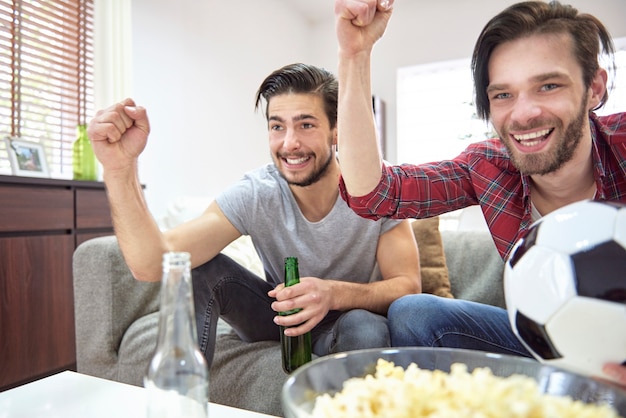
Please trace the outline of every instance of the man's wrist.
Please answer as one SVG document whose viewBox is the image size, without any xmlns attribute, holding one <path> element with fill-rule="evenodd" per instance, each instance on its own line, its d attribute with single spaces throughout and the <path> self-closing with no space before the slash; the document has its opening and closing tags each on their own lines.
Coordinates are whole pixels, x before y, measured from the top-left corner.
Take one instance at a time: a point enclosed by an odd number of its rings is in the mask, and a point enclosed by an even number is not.
<svg viewBox="0 0 626 418">
<path fill-rule="evenodd" d="M 351 52 L 347 51 L 340 48 L 338 54 L 339 64 L 350 65 L 366 66 L 369 68 L 371 57 L 372 48 Z"/>
</svg>

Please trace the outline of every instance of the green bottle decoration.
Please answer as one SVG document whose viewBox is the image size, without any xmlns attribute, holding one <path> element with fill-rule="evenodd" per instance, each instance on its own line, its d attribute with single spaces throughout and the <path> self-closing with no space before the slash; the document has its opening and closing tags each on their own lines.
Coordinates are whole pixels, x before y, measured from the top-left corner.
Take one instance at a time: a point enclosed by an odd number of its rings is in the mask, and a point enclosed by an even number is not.
<svg viewBox="0 0 626 418">
<path fill-rule="evenodd" d="M 73 145 L 73 180 L 80 180 L 93 181 L 97 180 L 97 167 L 96 158 L 91 144 L 87 134 L 87 127 L 84 123 L 77 126 L 77 138 Z"/>
<path fill-rule="evenodd" d="M 283 368 L 285 372 L 290 373 L 306 363 L 311 361 L 312 357 L 311 336 L 310 332 L 294 337 L 285 336 L 283 331 L 287 328 L 281 325 L 280 330 L 280 334 Z M 299 278 L 298 259 L 295 257 L 287 257 L 285 260 L 285 286 L 287 287 L 299 283 Z M 294 314 L 300 311 L 301 307 L 285 312 L 279 312 L 279 315 L 284 316 Z"/>
</svg>

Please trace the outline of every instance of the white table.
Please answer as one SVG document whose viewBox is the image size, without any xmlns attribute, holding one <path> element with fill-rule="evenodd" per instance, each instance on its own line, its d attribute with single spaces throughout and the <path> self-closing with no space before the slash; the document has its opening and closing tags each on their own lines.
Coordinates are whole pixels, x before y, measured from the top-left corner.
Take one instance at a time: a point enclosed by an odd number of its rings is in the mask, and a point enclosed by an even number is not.
<svg viewBox="0 0 626 418">
<path fill-rule="evenodd" d="M 0 418 L 113 418 L 141 418 L 146 416 L 146 390 L 140 387 L 107 380 L 70 371 L 67 371 L 0 393 Z M 217 404 L 209 403 L 209 418 L 269 418 L 271 416 Z"/>
</svg>

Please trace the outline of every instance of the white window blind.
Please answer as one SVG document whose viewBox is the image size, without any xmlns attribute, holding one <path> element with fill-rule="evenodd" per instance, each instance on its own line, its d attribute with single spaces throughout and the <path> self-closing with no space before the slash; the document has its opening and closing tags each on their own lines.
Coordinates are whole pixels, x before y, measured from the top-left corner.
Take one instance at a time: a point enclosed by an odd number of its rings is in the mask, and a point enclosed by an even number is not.
<svg viewBox="0 0 626 418">
<path fill-rule="evenodd" d="M 9 136 L 42 144 L 45 150 L 52 178 L 70 178 L 72 174 L 71 146 L 76 137 L 77 125 L 86 123 L 93 113 L 93 0 L 0 0 L 0 174 L 11 174 L 4 138 Z"/>
</svg>

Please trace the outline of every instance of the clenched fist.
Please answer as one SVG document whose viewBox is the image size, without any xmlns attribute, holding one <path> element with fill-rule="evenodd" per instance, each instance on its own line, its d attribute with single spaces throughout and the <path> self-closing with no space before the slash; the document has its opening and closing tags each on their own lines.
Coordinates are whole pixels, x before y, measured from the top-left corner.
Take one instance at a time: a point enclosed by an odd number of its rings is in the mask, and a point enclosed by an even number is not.
<svg viewBox="0 0 626 418">
<path fill-rule="evenodd" d="M 135 104 L 134 100 L 128 98 L 124 100 L 98 112 L 89 124 L 87 131 L 97 158 L 103 166 L 105 171 L 122 170 L 135 166 L 138 157 L 145 147 L 150 130 L 146 109 Z"/>
<path fill-rule="evenodd" d="M 341 54 L 348 56 L 354 55 L 363 52 L 370 52 L 375 42 L 383 35 L 392 12 L 393 0 L 336 0 L 335 5 L 336 29 Z"/>
</svg>

